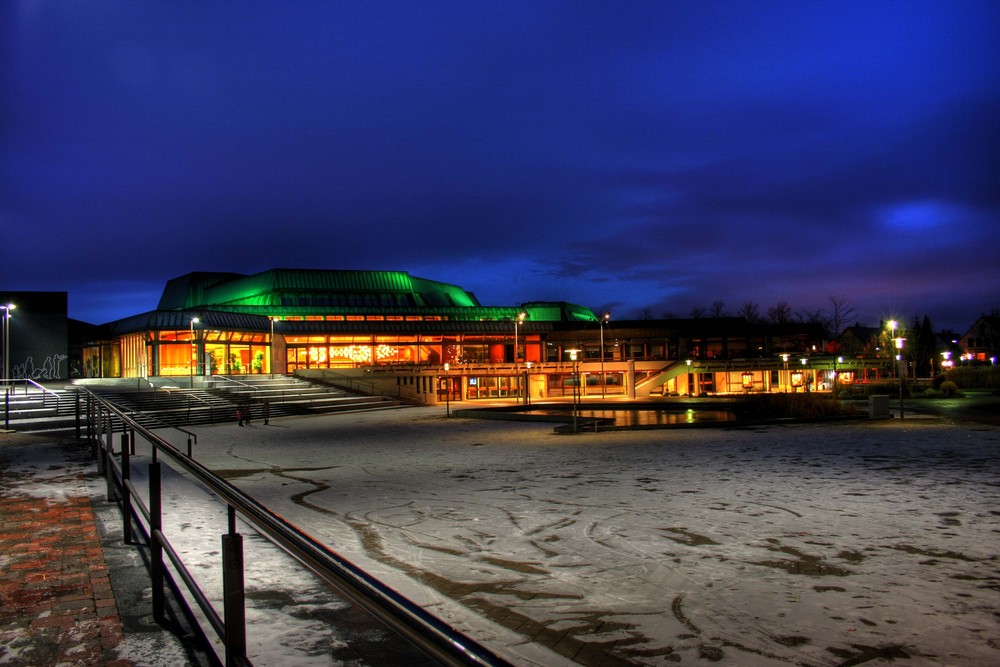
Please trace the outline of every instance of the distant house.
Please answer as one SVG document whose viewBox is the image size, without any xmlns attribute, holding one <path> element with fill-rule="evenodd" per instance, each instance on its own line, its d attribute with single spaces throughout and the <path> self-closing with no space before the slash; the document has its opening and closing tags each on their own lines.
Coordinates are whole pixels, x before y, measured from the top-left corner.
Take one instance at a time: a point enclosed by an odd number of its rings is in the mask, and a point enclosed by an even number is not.
<svg viewBox="0 0 1000 667">
<path fill-rule="evenodd" d="M 867 327 L 858 324 L 848 327 L 843 331 L 838 340 L 839 355 L 850 357 L 875 357 L 880 356 L 875 352 L 880 344 L 879 337 L 883 329 L 873 327 Z"/>
<path fill-rule="evenodd" d="M 1000 316 L 981 316 L 962 337 L 960 341 L 961 346 L 966 350 L 967 358 L 974 361 L 995 361 L 1000 354 Z"/>
</svg>

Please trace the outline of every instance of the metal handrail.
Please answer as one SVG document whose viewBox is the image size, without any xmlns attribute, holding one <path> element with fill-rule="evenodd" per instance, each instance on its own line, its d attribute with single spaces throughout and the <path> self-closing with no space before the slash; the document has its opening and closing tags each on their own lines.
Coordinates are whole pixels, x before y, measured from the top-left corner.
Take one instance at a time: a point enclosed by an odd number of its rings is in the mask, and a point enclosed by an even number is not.
<svg viewBox="0 0 1000 667">
<path fill-rule="evenodd" d="M 159 470 L 159 455 L 168 459 L 195 481 L 227 504 L 230 516 L 230 534 L 224 537 L 243 539 L 235 532 L 235 518 L 238 513 L 263 536 L 281 547 L 307 569 L 377 618 L 390 629 L 442 664 L 450 666 L 509 666 L 508 662 L 427 611 L 310 536 L 179 450 L 154 432 L 140 424 L 101 396 L 85 389 L 88 398 L 88 434 L 96 434 L 93 439 L 108 479 L 109 497 L 113 489 L 122 494 L 124 503 L 138 502 L 150 526 L 149 534 L 159 549 L 167 545 L 166 554 L 173 562 L 174 554 L 162 530 L 157 513 L 143 507 L 129 480 L 128 446 L 122 448 L 122 468 L 118 469 L 113 449 L 112 414 L 132 433 L 132 444 L 137 433 L 153 447 L 150 480 L 153 481 L 152 466 Z M 223 626 L 216 612 L 206 612 L 216 630 L 225 629 L 220 637 L 224 643 L 242 641 L 243 655 L 231 656 L 227 646 L 227 660 L 235 664 L 248 664 L 245 654 L 245 628 L 231 627 L 228 622 Z M 150 568 L 154 583 L 154 614 L 156 597 L 163 593 L 156 590 L 157 568 L 155 559 Z M 232 617 L 227 606 L 226 618 L 244 618 L 242 609 Z M 227 553 L 224 568 L 234 560 Z M 127 524 L 132 513 L 123 508 Z M 204 595 L 192 592 L 200 604 Z M 239 591 L 238 599 L 242 602 L 243 592 Z M 107 421 L 102 418 L 102 411 L 107 413 Z"/>
<path fill-rule="evenodd" d="M 233 383 L 239 386 L 247 388 L 257 392 L 260 388 L 254 385 L 236 380 L 228 376 L 222 375 L 212 375 L 205 382 L 212 383 L 221 381 L 225 381 Z"/>
</svg>

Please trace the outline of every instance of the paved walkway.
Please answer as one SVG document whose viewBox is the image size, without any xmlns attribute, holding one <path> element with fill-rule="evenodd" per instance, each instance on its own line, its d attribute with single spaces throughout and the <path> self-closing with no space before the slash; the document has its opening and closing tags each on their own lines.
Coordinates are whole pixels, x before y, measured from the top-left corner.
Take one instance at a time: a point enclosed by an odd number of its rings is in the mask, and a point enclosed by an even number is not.
<svg viewBox="0 0 1000 667">
<path fill-rule="evenodd" d="M 147 547 L 124 544 L 118 504 L 104 501 L 105 490 L 86 443 L 45 436 L 0 432 L 0 664 L 28 667 L 106 666 L 111 667 L 172 667 L 180 664 L 203 667 L 214 664 L 214 656 L 193 633 L 176 600 L 166 591 L 164 623 L 152 621 Z"/>
<path fill-rule="evenodd" d="M 31 460 L 37 440 L 11 434 L 0 434 L 0 445 L 3 449 L 0 465 L 0 662 L 23 665 L 105 665 L 123 667 L 134 664 L 128 660 L 118 659 L 116 650 L 125 640 L 91 501 L 80 471 L 42 471 Z"/>
</svg>

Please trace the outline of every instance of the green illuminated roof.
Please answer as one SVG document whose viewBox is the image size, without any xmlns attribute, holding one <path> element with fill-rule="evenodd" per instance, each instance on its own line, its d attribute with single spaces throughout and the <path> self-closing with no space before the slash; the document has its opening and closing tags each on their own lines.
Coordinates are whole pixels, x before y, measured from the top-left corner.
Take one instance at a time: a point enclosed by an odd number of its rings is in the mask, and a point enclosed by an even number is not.
<svg viewBox="0 0 1000 667">
<path fill-rule="evenodd" d="M 412 276 L 406 272 L 396 271 L 274 269 L 251 275 L 228 273 L 195 272 L 170 280 L 165 287 L 157 311 L 222 311 L 252 315 L 289 317 L 296 316 L 350 314 L 421 315 L 456 321 L 488 321 L 513 320 L 523 310 L 529 314 L 527 320 L 537 322 L 596 321 L 596 316 L 587 308 L 563 302 L 545 302 L 527 303 L 519 307 L 485 307 L 480 304 L 474 294 L 456 285 Z"/>
<path fill-rule="evenodd" d="M 336 306 L 391 306 L 395 308 L 432 307 L 476 307 L 480 305 L 474 295 L 458 286 L 410 276 L 407 272 L 387 271 L 275 269 L 252 275 L 221 273 L 192 273 L 169 281 L 159 303 L 158 310 L 206 308 L 220 306 L 241 306 L 274 307 L 297 305 Z"/>
</svg>

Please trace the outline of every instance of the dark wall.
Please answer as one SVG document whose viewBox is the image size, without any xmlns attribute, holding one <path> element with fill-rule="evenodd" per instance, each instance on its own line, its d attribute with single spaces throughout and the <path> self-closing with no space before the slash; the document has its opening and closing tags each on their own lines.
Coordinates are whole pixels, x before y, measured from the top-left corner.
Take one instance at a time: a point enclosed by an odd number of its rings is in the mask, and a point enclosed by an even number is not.
<svg viewBox="0 0 1000 667">
<path fill-rule="evenodd" d="M 67 292 L 32 292 L 0 291 L 0 304 L 15 304 L 8 322 L 9 336 L 9 362 L 10 376 L 17 379 L 50 380 L 69 379 L 67 304 Z M 2 322 L 4 311 L 0 309 L 0 324 Z M 0 367 L 0 376 L 5 371 Z"/>
</svg>

